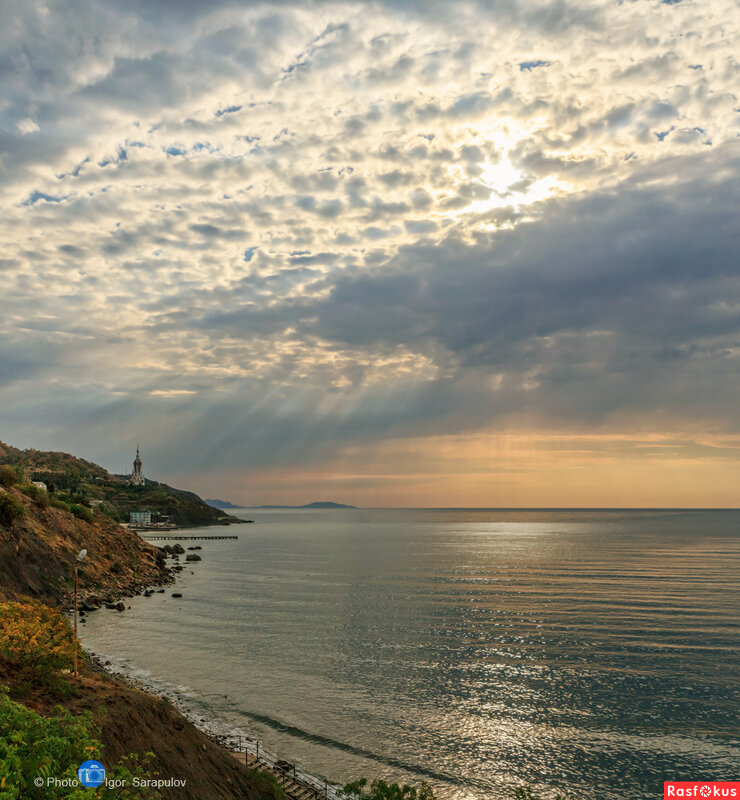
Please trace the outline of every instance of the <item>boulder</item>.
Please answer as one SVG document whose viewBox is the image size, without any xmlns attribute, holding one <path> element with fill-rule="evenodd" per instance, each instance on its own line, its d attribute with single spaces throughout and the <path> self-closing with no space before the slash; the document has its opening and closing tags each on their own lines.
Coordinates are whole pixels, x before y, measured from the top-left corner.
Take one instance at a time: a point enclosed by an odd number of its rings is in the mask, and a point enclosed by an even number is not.
<svg viewBox="0 0 740 800">
<path fill-rule="evenodd" d="M 194 553 L 191 553 L 186 556 L 186 561 L 191 562 L 200 561 L 202 560 L 200 556 Z"/>
<path fill-rule="evenodd" d="M 182 594 L 180 593 L 175 593 L 172 593 L 172 597 L 175 598 L 182 598 Z"/>
<path fill-rule="evenodd" d="M 116 610 L 120 612 L 124 611 L 126 607 L 125 606 L 123 602 L 119 601 L 114 606 Z"/>
<path fill-rule="evenodd" d="M 185 552 L 185 551 L 184 547 L 180 544 L 178 543 L 172 546 L 172 552 L 174 553 L 181 554 Z"/>
<path fill-rule="evenodd" d="M 201 550 L 203 548 L 200 546 L 189 546 L 187 549 L 191 551 L 197 550 Z"/>
</svg>

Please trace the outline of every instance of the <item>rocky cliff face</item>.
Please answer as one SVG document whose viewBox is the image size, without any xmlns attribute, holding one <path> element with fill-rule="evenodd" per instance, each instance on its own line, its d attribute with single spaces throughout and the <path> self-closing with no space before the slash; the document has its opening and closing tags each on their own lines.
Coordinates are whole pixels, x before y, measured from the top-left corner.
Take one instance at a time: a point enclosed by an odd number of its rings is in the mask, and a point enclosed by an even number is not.
<svg viewBox="0 0 740 800">
<path fill-rule="evenodd" d="M 139 591 L 147 586 L 167 582 L 171 575 L 164 562 L 164 554 L 156 547 L 141 540 L 137 534 L 121 526 L 102 514 L 94 513 L 90 523 L 69 513 L 29 497 L 16 487 L 0 487 L 0 503 L 9 511 L 0 517 L 0 596 L 4 599 L 37 598 L 52 605 L 67 604 L 73 590 L 73 571 L 77 553 L 84 548 L 89 552 L 79 568 L 79 583 L 82 597 L 97 596 L 102 603 Z"/>
</svg>

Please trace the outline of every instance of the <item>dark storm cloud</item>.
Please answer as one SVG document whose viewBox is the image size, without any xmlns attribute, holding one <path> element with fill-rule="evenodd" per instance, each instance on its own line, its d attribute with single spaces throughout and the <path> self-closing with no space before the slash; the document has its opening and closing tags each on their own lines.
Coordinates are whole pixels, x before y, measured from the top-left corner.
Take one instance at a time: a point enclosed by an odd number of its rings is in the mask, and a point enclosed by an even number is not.
<svg viewBox="0 0 740 800">
<path fill-rule="evenodd" d="M 277 334 L 289 327 L 306 337 L 317 336 L 341 349 L 403 346 L 422 353 L 442 348 L 463 373 L 466 369 L 505 374 L 512 385 L 537 384 L 520 399 L 541 414 L 568 414 L 564 394 L 572 395 L 572 414 L 603 418 L 614 411 L 650 405 L 687 413 L 700 402 L 703 413 L 734 421 L 738 416 L 734 395 L 740 387 L 740 373 L 735 369 L 740 345 L 740 233 L 736 223 L 740 200 L 740 158 L 727 151 L 681 163 L 680 179 L 666 188 L 661 182 L 679 166 L 674 160 L 658 165 L 617 191 L 566 201 L 551 201 L 541 219 L 495 235 L 479 235 L 474 246 L 452 237 L 437 244 L 405 246 L 391 262 L 376 270 L 345 272 L 327 280 L 328 293 L 315 300 L 297 299 L 267 308 L 250 307 L 205 315 L 197 325 L 208 332 L 223 330 L 234 336 Z M 698 375 L 714 387 L 710 397 L 697 381 Z"/>
</svg>

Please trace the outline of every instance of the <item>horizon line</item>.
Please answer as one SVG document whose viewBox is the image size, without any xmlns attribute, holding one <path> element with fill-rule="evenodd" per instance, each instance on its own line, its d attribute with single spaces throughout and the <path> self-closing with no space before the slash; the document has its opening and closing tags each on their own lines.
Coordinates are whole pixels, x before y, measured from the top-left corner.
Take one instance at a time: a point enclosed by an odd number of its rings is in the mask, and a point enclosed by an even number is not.
<svg viewBox="0 0 740 800">
<path fill-rule="evenodd" d="M 740 511 L 740 507 L 707 507 L 703 506 L 689 507 L 643 506 L 524 506 L 517 507 L 490 506 L 353 506 L 349 504 L 343 504 L 345 508 L 307 508 L 308 504 L 295 505 L 283 504 L 239 505 L 233 504 L 235 508 L 242 508 L 252 510 L 315 510 L 319 511 L 354 510 L 392 510 L 487 511 Z"/>
</svg>

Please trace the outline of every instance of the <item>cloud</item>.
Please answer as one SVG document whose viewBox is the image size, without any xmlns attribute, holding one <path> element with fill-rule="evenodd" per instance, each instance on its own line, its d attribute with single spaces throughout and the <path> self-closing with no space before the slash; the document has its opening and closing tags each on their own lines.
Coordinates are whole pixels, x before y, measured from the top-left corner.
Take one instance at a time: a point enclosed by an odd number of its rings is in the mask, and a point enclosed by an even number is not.
<svg viewBox="0 0 740 800">
<path fill-rule="evenodd" d="M 451 435 L 509 425 L 525 410 L 542 430 L 590 424 L 594 431 L 643 414 L 737 430 L 738 289 L 735 265 L 739 125 L 732 43 L 734 4 L 719 0 L 709 18 L 691 3 L 615 6 L 600 2 L 382 3 L 369 8 L 336 4 L 125 3 L 66 0 L 56 8 L 10 3 L 13 25 L 0 33 L 0 231 L 3 237 L 0 420 L 30 441 L 37 431 L 55 446 L 94 430 L 145 427 L 162 452 L 162 466 L 180 464 L 181 452 L 167 444 L 169 414 L 179 415 L 203 466 L 222 458 L 272 464 L 329 457 L 343 448 L 444 431 Z M 54 403 L 26 402 L 54 385 Z"/>
</svg>

